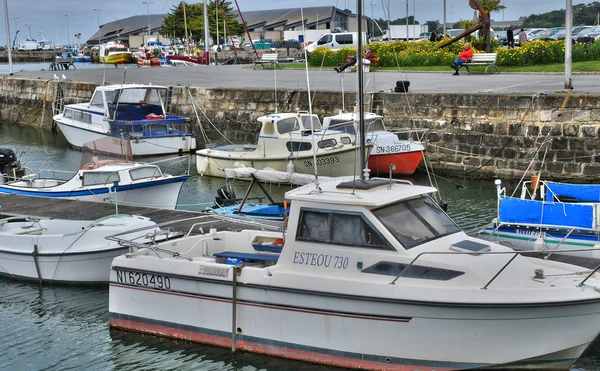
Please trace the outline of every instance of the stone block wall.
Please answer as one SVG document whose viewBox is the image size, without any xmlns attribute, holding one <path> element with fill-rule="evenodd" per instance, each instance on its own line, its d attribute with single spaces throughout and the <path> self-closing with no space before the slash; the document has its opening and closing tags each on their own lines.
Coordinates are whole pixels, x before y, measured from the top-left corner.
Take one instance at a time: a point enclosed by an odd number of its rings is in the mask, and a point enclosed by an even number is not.
<svg viewBox="0 0 600 371">
<path fill-rule="evenodd" d="M 564 105 L 566 95 L 444 94 L 375 93 L 365 94 L 366 110 L 383 113 L 388 129 L 407 128 L 427 129 L 428 157 L 436 173 L 479 178 L 520 178 L 526 169 L 540 171 L 546 179 L 575 179 L 593 181 L 600 175 L 600 95 L 571 95 Z M 309 109 L 309 95 L 307 91 L 290 90 L 232 89 L 210 89 L 199 87 L 174 86 L 170 113 L 189 117 L 191 129 L 203 146 L 203 130 L 211 142 L 223 143 L 221 133 L 232 142 L 255 142 L 260 128 L 256 119 L 266 114 Z M 89 100 L 97 84 L 54 80 L 28 79 L 5 76 L 0 78 L 0 121 L 15 124 L 50 128 L 52 123 L 52 109 L 60 82 L 67 104 Z M 313 112 L 320 116 L 336 114 L 343 106 L 349 111 L 356 99 L 355 95 L 320 91 L 310 95 Z"/>
</svg>

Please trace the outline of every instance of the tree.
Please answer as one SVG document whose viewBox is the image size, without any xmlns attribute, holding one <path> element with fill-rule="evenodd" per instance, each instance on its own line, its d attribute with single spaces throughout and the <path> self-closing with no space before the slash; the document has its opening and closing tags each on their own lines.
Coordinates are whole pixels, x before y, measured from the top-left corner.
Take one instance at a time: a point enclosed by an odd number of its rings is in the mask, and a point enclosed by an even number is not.
<svg viewBox="0 0 600 371">
<path fill-rule="evenodd" d="M 507 8 L 501 4 L 503 0 L 476 0 L 487 14 L 488 19 L 490 19 L 490 13 L 497 11 Z M 491 43 L 490 38 L 490 23 L 485 24 L 480 33 L 484 40 L 485 50 L 488 54 L 491 51 L 490 48 Z M 480 18 L 481 21 L 481 15 Z"/>
<path fill-rule="evenodd" d="M 433 32 L 433 31 L 437 31 L 441 26 L 439 22 L 439 21 L 435 20 L 437 21 L 426 21 L 426 23 L 428 27 L 428 31 Z"/>
<path fill-rule="evenodd" d="M 204 38 L 204 5 L 199 3 L 193 4 L 185 4 L 185 2 L 182 2 L 172 8 L 171 11 L 165 18 L 160 32 L 164 35 L 168 35 L 172 37 L 185 39 L 183 7 L 185 5 L 185 10 L 187 21 L 188 34 L 191 34 L 196 40 Z M 227 27 L 227 35 L 242 35 L 244 31 L 244 26 L 237 19 L 237 14 L 233 12 L 233 8 L 230 1 L 218 0 L 219 12 L 219 34 L 221 38 L 225 33 L 223 29 L 225 18 Z M 211 0 L 208 5 L 209 33 L 216 44 L 216 32 L 217 28 L 216 23 L 216 0 Z"/>
</svg>

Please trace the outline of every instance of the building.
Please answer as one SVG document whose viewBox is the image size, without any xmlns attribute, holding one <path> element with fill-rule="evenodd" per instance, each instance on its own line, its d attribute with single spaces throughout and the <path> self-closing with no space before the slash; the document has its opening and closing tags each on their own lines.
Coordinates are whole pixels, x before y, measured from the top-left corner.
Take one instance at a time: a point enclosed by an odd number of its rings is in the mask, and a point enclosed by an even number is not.
<svg viewBox="0 0 600 371">
<path fill-rule="evenodd" d="M 288 39 L 284 35 L 293 35 L 297 34 L 298 38 L 294 37 L 300 41 L 312 41 L 321 34 L 329 32 L 356 32 L 358 28 L 357 15 L 348 10 L 342 10 L 332 6 L 317 7 L 262 10 L 243 12 L 243 16 L 248 28 L 250 35 L 253 40 L 265 39 L 280 40 Z M 372 25 L 368 18 L 363 16 L 363 31 L 372 34 L 372 30 L 369 29 Z M 288 31 L 296 31 L 296 33 L 292 33 Z M 304 35 L 304 31 L 309 31 Z"/>
<path fill-rule="evenodd" d="M 100 25 L 99 30 L 86 41 L 87 45 L 95 45 L 118 40 L 129 46 L 138 46 L 144 43 L 148 38 L 152 38 L 158 41 L 168 41 L 168 39 L 160 35 L 158 32 L 162 26 L 164 18 L 168 15 L 164 14 L 151 14 L 149 15 L 139 15 L 126 18 Z M 150 27 L 150 32 L 147 31 Z"/>
<path fill-rule="evenodd" d="M 252 39 L 252 40 L 269 39 L 276 41 L 292 38 L 302 41 L 315 41 L 321 34 L 329 32 L 356 32 L 358 27 L 357 15 L 348 10 L 341 10 L 332 6 L 319 7 L 249 11 L 242 13 Z M 160 41 L 168 41 L 167 38 L 158 33 L 167 14 L 153 14 L 133 16 L 101 25 L 99 30 L 86 42 L 89 46 L 119 40 L 131 47 L 143 44 L 149 37 Z M 368 27 L 372 26 L 367 17 L 363 17 L 363 31 L 372 34 Z M 147 33 L 150 27 L 150 34 Z M 237 18 L 240 23 L 241 18 Z"/>
</svg>

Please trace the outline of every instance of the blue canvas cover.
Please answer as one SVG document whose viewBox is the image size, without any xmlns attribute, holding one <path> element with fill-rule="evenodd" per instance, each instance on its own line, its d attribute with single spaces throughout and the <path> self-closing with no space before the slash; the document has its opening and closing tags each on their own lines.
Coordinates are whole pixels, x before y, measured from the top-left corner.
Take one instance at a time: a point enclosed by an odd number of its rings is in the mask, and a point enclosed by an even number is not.
<svg viewBox="0 0 600 371">
<path fill-rule="evenodd" d="M 573 184 L 549 182 L 545 182 L 546 186 L 550 192 L 548 196 L 551 194 L 559 198 L 565 197 L 582 202 L 600 202 L 600 185 L 590 184 Z"/>
<path fill-rule="evenodd" d="M 541 226 L 562 226 L 568 228 L 578 228 L 593 229 L 593 214 L 594 210 L 593 205 L 570 203 L 546 202 L 508 197 L 500 197 L 499 210 L 499 222 L 514 224 L 523 224 Z"/>
</svg>

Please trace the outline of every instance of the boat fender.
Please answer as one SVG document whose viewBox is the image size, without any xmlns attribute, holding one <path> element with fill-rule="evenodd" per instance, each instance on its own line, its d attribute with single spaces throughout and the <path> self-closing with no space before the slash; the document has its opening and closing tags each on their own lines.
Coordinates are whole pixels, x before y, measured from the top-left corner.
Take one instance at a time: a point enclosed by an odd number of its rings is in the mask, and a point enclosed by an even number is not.
<svg viewBox="0 0 600 371">
<path fill-rule="evenodd" d="M 198 172 L 200 175 L 204 175 L 206 172 L 208 168 L 209 163 L 207 157 L 204 157 L 200 162 L 198 165 Z"/>
<path fill-rule="evenodd" d="M 544 239 L 542 235 L 542 233 L 539 233 L 537 237 L 535 242 L 534 243 L 533 249 L 537 251 L 545 251 L 546 249 L 546 247 Z"/>
<path fill-rule="evenodd" d="M 293 173 L 294 171 L 294 165 L 292 161 L 290 160 L 287 165 L 286 168 L 287 172 L 289 173 Z"/>
</svg>

